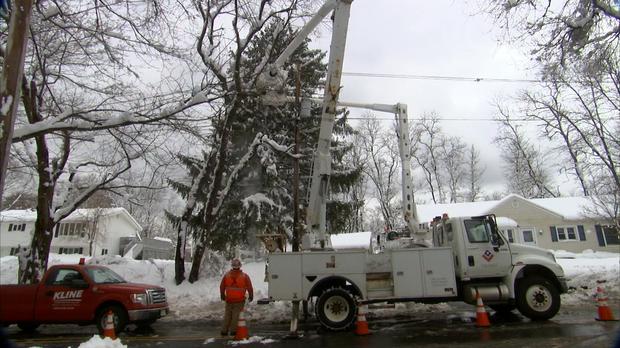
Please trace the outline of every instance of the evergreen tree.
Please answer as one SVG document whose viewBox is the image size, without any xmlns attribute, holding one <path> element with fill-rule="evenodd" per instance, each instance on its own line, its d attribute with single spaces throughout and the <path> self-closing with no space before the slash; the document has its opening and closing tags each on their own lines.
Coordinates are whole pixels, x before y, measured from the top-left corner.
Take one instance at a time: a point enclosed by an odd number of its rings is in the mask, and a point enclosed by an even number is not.
<svg viewBox="0 0 620 348">
<path fill-rule="evenodd" d="M 258 95 L 242 96 L 241 105 L 232 120 L 228 160 L 232 165 L 247 153 L 248 147 L 257 133 L 265 134 L 270 140 L 270 144 L 262 144 L 257 147 L 256 154 L 240 172 L 233 188 L 229 191 L 221 209 L 222 213 L 213 221 L 207 236 L 209 249 L 223 251 L 230 250 L 241 242 L 252 242 L 255 234 L 284 230 L 290 240 L 293 233 L 293 159 L 298 157 L 301 177 L 310 177 L 314 149 L 318 139 L 321 105 L 314 105 L 309 118 L 299 119 L 299 106 L 296 102 L 272 107 L 264 104 Z M 334 161 L 332 166 L 334 173 L 331 178 L 331 196 L 328 205 L 328 226 L 331 233 L 349 231 L 348 227 L 355 214 L 355 209 L 362 203 L 348 201 L 347 191 L 360 178 L 361 168 L 347 168 L 342 159 L 351 146 L 346 139 L 353 133 L 343 112 L 333 128 L 335 133 L 332 150 Z M 287 95 L 294 96 L 296 83 L 300 80 L 300 96 L 311 96 L 320 92 L 321 82 L 327 70 L 322 61 L 325 56 L 324 52 L 309 49 L 306 41 L 294 53 L 285 66 L 288 72 Z M 242 69 L 253 72 L 267 56 L 276 58 L 296 34 L 290 28 L 274 39 L 275 25 L 271 25 L 250 44 L 244 55 Z M 199 189 L 194 215 L 189 221 L 192 232 L 203 231 L 205 219 L 203 212 L 206 196 L 199 194 L 208 190 Z M 191 178 L 198 178 L 200 163 L 208 162 L 210 154 L 204 153 L 202 158 L 195 158 L 179 155 L 180 159 L 187 169 Z M 186 198 L 190 190 L 189 185 L 176 181 L 170 181 L 171 186 Z M 300 203 L 304 203 L 310 181 L 301 179 L 299 190 Z M 299 156 L 293 156 L 296 125 L 299 130 Z M 203 177 L 199 187 L 203 188 L 210 184 L 207 177 Z M 173 221 L 180 221 L 179 217 L 168 214 Z M 256 74 L 245 73 L 240 76 L 252 77 Z M 250 85 L 253 81 L 244 81 Z"/>
</svg>

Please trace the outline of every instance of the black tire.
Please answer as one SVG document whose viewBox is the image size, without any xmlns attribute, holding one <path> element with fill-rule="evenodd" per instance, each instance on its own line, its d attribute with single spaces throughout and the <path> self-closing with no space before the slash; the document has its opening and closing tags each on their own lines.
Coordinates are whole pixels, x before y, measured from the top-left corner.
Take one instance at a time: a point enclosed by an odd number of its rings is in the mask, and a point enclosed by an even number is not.
<svg viewBox="0 0 620 348">
<path fill-rule="evenodd" d="M 319 297 L 315 309 L 317 318 L 322 325 L 329 330 L 336 331 L 348 330 L 354 322 L 356 313 L 356 305 L 352 295 L 347 291 L 341 288 L 330 288 L 322 293 Z"/>
<path fill-rule="evenodd" d="M 517 285 L 516 294 L 516 304 L 520 313 L 525 316 L 534 321 L 540 321 L 549 319 L 556 315 L 559 310 L 561 301 L 559 292 L 556 286 L 550 281 L 540 276 L 529 276 L 520 281 Z"/>
<path fill-rule="evenodd" d="M 516 309 L 516 305 L 508 304 L 495 304 L 493 305 L 489 305 L 489 307 L 499 314 L 506 314 L 511 312 Z"/>
<path fill-rule="evenodd" d="M 100 334 L 103 334 L 106 324 L 107 318 L 107 314 L 110 310 L 112 313 L 115 331 L 117 335 L 124 330 L 128 322 L 128 317 L 126 312 L 124 308 L 120 306 L 116 305 L 109 305 L 101 308 L 98 312 L 95 319 L 96 320 L 96 324 Z"/>
<path fill-rule="evenodd" d="M 20 328 L 19 329 L 27 333 L 31 333 L 35 331 L 41 325 L 38 323 L 20 323 L 16 325 Z"/>
</svg>

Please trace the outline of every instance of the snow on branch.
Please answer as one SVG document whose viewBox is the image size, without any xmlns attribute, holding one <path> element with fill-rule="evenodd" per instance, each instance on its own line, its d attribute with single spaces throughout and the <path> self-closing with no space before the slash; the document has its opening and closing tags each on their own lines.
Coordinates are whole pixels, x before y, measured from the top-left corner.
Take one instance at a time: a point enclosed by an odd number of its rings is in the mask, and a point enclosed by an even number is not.
<svg viewBox="0 0 620 348">
<path fill-rule="evenodd" d="M 261 133 L 257 133 L 252 143 L 248 147 L 247 153 L 241 158 L 228 177 L 225 188 L 219 192 L 218 198 L 219 200 L 217 206 L 213 210 L 211 215 L 216 216 L 229 192 L 240 171 L 244 168 L 255 153 L 257 148 L 267 137 Z"/>
<path fill-rule="evenodd" d="M 277 204 L 263 193 L 256 193 L 245 198 L 241 201 L 245 210 L 250 210 L 252 206 L 256 207 L 257 215 L 257 221 L 261 221 L 261 208 L 264 204 L 276 210 L 280 210 L 281 206 Z"/>
</svg>

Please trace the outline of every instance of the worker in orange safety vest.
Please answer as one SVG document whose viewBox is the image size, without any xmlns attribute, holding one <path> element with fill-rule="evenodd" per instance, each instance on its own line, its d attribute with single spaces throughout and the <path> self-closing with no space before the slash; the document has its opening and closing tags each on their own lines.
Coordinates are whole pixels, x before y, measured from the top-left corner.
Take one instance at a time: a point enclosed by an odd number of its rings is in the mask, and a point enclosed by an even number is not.
<svg viewBox="0 0 620 348">
<path fill-rule="evenodd" d="M 241 270 L 241 263 L 239 259 L 233 259 L 231 262 L 232 269 L 225 274 L 220 284 L 220 290 L 221 300 L 226 302 L 224 319 L 221 331 L 221 336 L 227 336 L 230 332 L 233 336 L 235 331 L 229 332 L 230 329 L 236 330 L 240 312 L 244 309 L 246 290 L 248 294 L 248 302 L 253 301 L 253 287 L 249 276 Z"/>
</svg>

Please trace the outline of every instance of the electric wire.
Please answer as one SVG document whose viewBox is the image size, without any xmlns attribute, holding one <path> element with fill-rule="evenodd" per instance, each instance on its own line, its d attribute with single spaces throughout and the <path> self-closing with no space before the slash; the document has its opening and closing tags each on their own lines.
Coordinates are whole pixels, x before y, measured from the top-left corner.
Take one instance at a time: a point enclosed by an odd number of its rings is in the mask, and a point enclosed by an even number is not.
<svg viewBox="0 0 620 348">
<path fill-rule="evenodd" d="M 342 76 L 361 77 L 381 78 L 400 79 L 434 80 L 443 81 L 475 82 L 505 83 L 541 83 L 541 80 L 531 79 L 507 78 L 479 77 L 454 76 L 432 75 L 397 74 L 379 73 L 354 72 L 343 72 Z"/>
</svg>

